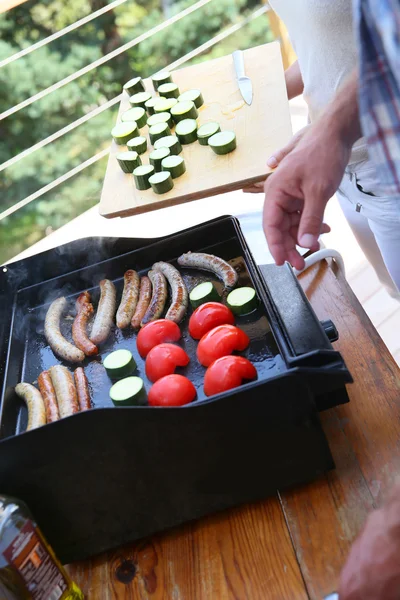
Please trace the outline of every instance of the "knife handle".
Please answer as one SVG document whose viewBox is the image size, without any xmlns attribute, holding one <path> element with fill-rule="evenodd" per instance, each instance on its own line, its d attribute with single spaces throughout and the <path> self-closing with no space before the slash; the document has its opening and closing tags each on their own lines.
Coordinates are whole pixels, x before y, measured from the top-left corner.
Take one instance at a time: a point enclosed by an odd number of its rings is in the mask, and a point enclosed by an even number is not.
<svg viewBox="0 0 400 600">
<path fill-rule="evenodd" d="M 242 78 L 240 77 L 245 77 L 245 73 L 244 60 L 243 53 L 241 50 L 237 50 L 233 52 L 233 59 L 237 78 L 238 79 Z"/>
</svg>

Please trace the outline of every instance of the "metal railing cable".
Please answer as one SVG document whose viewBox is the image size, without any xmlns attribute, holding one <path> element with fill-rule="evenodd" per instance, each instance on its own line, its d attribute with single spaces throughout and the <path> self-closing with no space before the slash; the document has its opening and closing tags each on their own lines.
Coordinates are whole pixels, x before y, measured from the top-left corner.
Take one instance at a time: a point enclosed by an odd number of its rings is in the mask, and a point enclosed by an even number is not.
<svg viewBox="0 0 400 600">
<path fill-rule="evenodd" d="M 104 64 L 123 53 L 182 19 L 183 18 L 196 11 L 213 0 L 199 0 L 198 2 L 174 16 L 170 18 L 130 41 L 86 66 L 73 73 L 56 83 L 41 91 L 27 99 L 12 107 L 0 114 L 0 121 L 14 114 L 20 110 L 47 96 L 53 92 Z"/>
<path fill-rule="evenodd" d="M 65 35 L 84 25 L 98 17 L 126 2 L 128 0 L 115 0 L 115 1 L 68 26 L 53 34 L 29 46 L 7 58 L 0 61 L 0 68 L 1 68 L 38 49 Z"/>
</svg>

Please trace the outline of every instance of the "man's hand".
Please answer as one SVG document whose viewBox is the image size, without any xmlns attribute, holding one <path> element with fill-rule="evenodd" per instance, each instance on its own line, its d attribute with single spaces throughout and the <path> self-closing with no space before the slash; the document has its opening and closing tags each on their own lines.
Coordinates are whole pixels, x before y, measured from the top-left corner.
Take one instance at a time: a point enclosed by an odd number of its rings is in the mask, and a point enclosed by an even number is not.
<svg viewBox="0 0 400 600">
<path fill-rule="evenodd" d="M 328 227 L 322 223 L 326 204 L 339 185 L 350 155 L 350 148 L 341 141 L 340 137 L 326 127 L 322 121 L 311 126 L 292 151 L 283 159 L 278 168 L 265 182 L 265 198 L 263 220 L 263 226 L 270 250 L 277 264 L 281 265 L 287 260 L 298 270 L 304 268 L 304 260 L 296 249 L 296 244 L 314 251 L 319 248 L 318 238 L 320 234 L 329 231 Z"/>
<path fill-rule="evenodd" d="M 271 168 L 276 168 L 280 163 L 297 145 L 303 137 L 308 130 L 309 126 L 308 124 L 307 126 L 297 132 L 286 146 L 274 152 L 274 153 L 267 161 L 267 165 Z M 251 185 L 243 189 L 243 192 L 248 193 L 259 193 L 264 192 L 264 187 L 265 181 L 261 181 Z"/>
<path fill-rule="evenodd" d="M 337 190 L 350 156 L 352 145 L 361 135 L 358 113 L 357 95 L 358 91 L 357 77 L 355 72 L 316 123 L 312 124 L 296 144 L 280 163 L 277 169 L 265 182 L 265 196 L 263 225 L 269 248 L 277 264 L 281 265 L 287 260 L 297 269 L 304 269 L 304 260 L 296 249 L 296 244 L 314 251 L 319 248 L 318 239 L 319 235 L 329 230 L 323 223 L 323 215 L 327 202 Z"/>
<path fill-rule="evenodd" d="M 382 509 L 374 511 L 369 517 L 362 533 L 353 545 L 345 566 L 342 572 L 339 593 L 340 600 L 398 600 L 400 596 L 400 484 L 393 488 L 390 499 Z"/>
</svg>

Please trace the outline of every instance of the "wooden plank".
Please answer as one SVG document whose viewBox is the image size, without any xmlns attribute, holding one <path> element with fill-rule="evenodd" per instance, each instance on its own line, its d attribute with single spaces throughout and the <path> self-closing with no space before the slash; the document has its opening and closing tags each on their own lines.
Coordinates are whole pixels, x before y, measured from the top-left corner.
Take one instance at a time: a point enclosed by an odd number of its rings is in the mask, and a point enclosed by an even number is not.
<svg viewBox="0 0 400 600">
<path fill-rule="evenodd" d="M 70 565 L 68 569 L 72 577 L 80 586 L 88 598 L 147 600 L 208 600 L 212 598 L 223 600 L 251 599 L 258 600 L 304 600 L 308 598 L 279 503 L 275 497 L 265 502 L 227 511 L 157 536 L 145 541 L 125 547 L 92 560 Z"/>
<path fill-rule="evenodd" d="M 302 275 L 301 282 L 320 320 L 331 318 L 339 329 L 340 339 L 335 346 L 342 354 L 355 380 L 353 385 L 348 386 L 350 404 L 322 414 L 322 421 L 336 465 L 336 470 L 323 479 L 303 488 L 282 495 L 282 502 L 299 563 L 311 598 L 317 600 L 335 589 L 340 571 L 352 542 L 362 526 L 368 513 L 382 502 L 395 477 L 400 471 L 400 372 L 378 334 L 346 282 L 337 280 L 326 264 L 321 263 Z"/>
<path fill-rule="evenodd" d="M 187 172 L 175 181 L 174 189 L 160 197 L 151 190 L 141 192 L 136 190 L 132 175 L 124 174 L 117 163 L 116 154 L 126 148 L 112 143 L 100 204 L 100 214 L 105 217 L 127 216 L 161 208 L 241 188 L 245 185 L 262 180 L 270 170 L 266 165 L 266 159 L 275 149 L 283 146 L 290 139 L 292 132 L 279 43 L 275 42 L 245 51 L 245 69 L 253 84 L 253 101 L 251 107 L 245 104 L 238 89 L 231 55 L 175 71 L 173 77 L 182 92 L 192 88 L 201 88 L 205 101 L 204 106 L 200 108 L 198 122 L 219 121 L 222 130 L 235 130 L 238 146 L 235 151 L 225 156 L 217 156 L 208 148 L 195 143 L 184 147 L 182 155 L 186 161 Z M 124 93 L 119 115 L 129 108 L 128 96 Z M 151 83 L 147 79 L 146 88 L 151 91 Z M 143 157 L 143 163 L 148 163 L 148 153 Z M 140 132 L 147 135 L 147 126 Z"/>
</svg>

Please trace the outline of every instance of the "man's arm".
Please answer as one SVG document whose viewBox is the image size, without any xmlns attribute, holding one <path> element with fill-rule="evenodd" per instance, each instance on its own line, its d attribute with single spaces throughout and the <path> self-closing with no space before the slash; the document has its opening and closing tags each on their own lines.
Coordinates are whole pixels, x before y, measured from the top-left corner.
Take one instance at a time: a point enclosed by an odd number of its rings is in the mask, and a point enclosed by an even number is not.
<svg viewBox="0 0 400 600">
<path fill-rule="evenodd" d="M 295 61 L 285 72 L 285 79 L 288 97 L 289 100 L 302 94 L 303 93 L 304 85 L 298 61 Z"/>
<path fill-rule="evenodd" d="M 278 266 L 288 261 L 297 269 L 304 268 L 304 260 L 296 249 L 296 244 L 314 250 L 319 247 L 318 242 L 319 235 L 328 229 L 322 227 L 324 210 L 328 201 L 337 190 L 348 162 L 352 146 L 361 135 L 358 108 L 358 90 L 357 75 L 355 71 L 321 116 L 298 141 L 298 143 L 282 161 L 273 175 L 269 177 L 265 183 L 265 197 L 263 221 L 264 231 L 272 254 Z"/>
<path fill-rule="evenodd" d="M 342 572 L 339 593 L 340 600 L 397 600 L 400 596 L 400 484 L 396 484 L 392 490 L 389 499 L 382 508 L 371 513 L 363 531 L 352 547 L 345 566 Z"/>
</svg>

